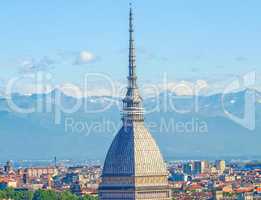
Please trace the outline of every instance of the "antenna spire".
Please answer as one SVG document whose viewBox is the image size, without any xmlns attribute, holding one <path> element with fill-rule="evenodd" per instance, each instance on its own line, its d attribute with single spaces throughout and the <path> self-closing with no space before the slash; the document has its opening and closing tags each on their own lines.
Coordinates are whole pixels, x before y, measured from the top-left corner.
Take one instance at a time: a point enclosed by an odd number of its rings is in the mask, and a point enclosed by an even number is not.
<svg viewBox="0 0 261 200">
<path fill-rule="evenodd" d="M 136 73 L 136 57 L 135 52 L 134 35 L 133 18 L 133 12 L 132 5 L 130 2 L 130 6 L 129 23 L 129 78 L 128 76 L 129 82 L 129 87 L 132 88 L 136 88 L 136 78 L 137 80 Z"/>
<path fill-rule="evenodd" d="M 123 114 L 122 118 L 124 122 L 140 121 L 144 121 L 144 115 L 142 104 L 142 99 L 139 94 L 138 86 L 137 86 L 136 65 L 136 58 L 135 51 L 134 36 L 133 15 L 132 4 L 130 3 L 129 24 L 129 67 L 128 82 L 128 86 L 126 95 L 124 99 L 123 100 Z"/>
</svg>

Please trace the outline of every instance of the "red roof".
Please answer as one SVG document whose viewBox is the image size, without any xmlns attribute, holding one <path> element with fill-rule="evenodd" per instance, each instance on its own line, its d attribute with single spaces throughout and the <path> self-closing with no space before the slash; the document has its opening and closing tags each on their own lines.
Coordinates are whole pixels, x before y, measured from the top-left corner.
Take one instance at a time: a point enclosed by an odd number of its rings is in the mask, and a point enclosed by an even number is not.
<svg viewBox="0 0 261 200">
<path fill-rule="evenodd" d="M 238 193 L 242 193 L 251 192 L 255 189 L 251 187 L 243 187 L 245 188 L 240 188 L 236 189 L 237 194 Z"/>
</svg>

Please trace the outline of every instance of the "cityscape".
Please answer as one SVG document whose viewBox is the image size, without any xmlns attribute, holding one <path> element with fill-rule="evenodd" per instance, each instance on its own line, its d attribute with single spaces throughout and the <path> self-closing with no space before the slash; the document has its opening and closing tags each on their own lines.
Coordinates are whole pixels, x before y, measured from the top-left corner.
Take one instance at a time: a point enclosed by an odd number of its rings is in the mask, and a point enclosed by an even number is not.
<svg viewBox="0 0 261 200">
<path fill-rule="evenodd" d="M 173 199 L 241 199 L 261 199 L 261 163 L 257 161 L 252 161 L 248 160 L 242 161 L 236 160 L 224 161 L 226 160 L 201 161 L 197 160 L 193 161 L 183 160 L 185 161 L 169 161 L 167 164 L 170 190 L 171 188 L 173 195 Z M 13 197 L 15 200 L 15 193 L 19 194 L 22 193 L 27 194 L 31 191 L 34 191 L 29 199 L 40 199 L 35 194 L 39 191 L 52 191 L 64 194 L 64 199 L 77 199 L 77 197 L 82 197 L 82 199 L 97 199 L 98 193 L 98 188 L 101 181 L 102 166 L 98 164 L 92 164 L 64 161 L 56 161 L 56 158 L 52 161 L 41 162 L 43 163 L 41 167 L 37 166 L 36 161 L 23 161 L 23 167 L 19 167 L 21 162 L 14 163 L 11 161 L 1 164 L 0 177 L 0 198 L 8 198 L 7 188 L 13 188 Z M 64 193 L 69 191 L 70 193 Z"/>
<path fill-rule="evenodd" d="M 257 200 L 261 199 L 261 159 L 260 155 L 261 87 L 261 75 L 258 67 L 260 44 L 255 34 L 260 32 L 258 16 L 253 10 L 258 8 L 259 3 L 239 3 L 239 7 L 221 0 L 220 3 L 182 2 L 168 0 L 162 4 L 151 2 L 151 11 L 145 3 L 123 1 L 117 5 L 111 2 L 91 1 L 68 2 L 64 4 L 48 1 L 38 3 L 33 1 L 23 4 L 19 2 L 3 3 L 3 14 L 0 14 L 0 22 L 12 15 L 10 24 L 4 23 L 5 40 L 0 38 L 6 51 L 0 47 L 0 70 L 2 74 L 0 80 L 0 200 Z M 168 27 L 167 19 L 177 23 L 178 28 Z M 241 22 L 249 28 L 247 33 L 242 30 Z M 235 56 L 234 61 L 229 61 L 228 56 Z M 238 17 L 239 21 L 235 21 L 230 15 Z M 19 22 L 25 27 L 17 29 Z M 247 14 L 241 19 L 243 10 Z M 220 11 L 224 11 L 224 16 L 220 16 Z M 166 47 L 168 53 L 162 55 Z M 177 49 L 172 46 L 176 41 Z M 237 42 L 242 41 L 242 48 Z"/>
</svg>

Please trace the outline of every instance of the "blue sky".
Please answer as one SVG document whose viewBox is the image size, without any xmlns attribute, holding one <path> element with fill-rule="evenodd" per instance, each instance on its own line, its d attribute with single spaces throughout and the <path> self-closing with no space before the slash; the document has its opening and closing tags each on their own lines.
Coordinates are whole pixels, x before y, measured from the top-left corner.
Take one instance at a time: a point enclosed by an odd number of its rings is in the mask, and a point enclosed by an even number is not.
<svg viewBox="0 0 261 200">
<path fill-rule="evenodd" d="M 213 1 L 205 0 L 175 0 L 153 1 L 142 0 L 144 1 L 133 1 L 135 13 L 135 34 L 137 50 L 138 74 L 141 81 L 159 82 L 163 73 L 167 73 L 170 80 L 194 80 L 201 79 L 211 82 L 218 81 L 242 74 L 252 70 L 260 72 L 261 32 L 261 16 L 260 12 L 261 2 L 257 0 L 246 1 L 240 0 L 217 0 Z M 127 75 L 128 21 L 128 15 L 129 1 L 109 0 L 105 1 L 81 0 L 74 1 L 54 0 L 39 1 L 31 0 L 22 1 L 18 0 L 1 1 L 0 20 L 1 27 L 0 38 L 0 79 L 5 81 L 29 71 L 45 70 L 53 74 L 54 82 L 58 84 L 70 82 L 70 83 L 81 84 L 82 76 L 87 72 L 101 72 L 110 75 L 113 79 L 123 81 Z"/>
</svg>

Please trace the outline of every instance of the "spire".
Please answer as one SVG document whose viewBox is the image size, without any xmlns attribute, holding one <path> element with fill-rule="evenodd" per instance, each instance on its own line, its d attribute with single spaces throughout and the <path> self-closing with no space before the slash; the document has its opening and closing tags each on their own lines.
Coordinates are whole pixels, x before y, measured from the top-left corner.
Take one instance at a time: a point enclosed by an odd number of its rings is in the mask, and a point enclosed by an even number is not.
<svg viewBox="0 0 261 200">
<path fill-rule="evenodd" d="M 135 88 L 137 87 L 136 82 L 137 77 L 136 76 L 136 58 L 135 51 L 134 36 L 133 19 L 133 14 L 132 5 L 130 2 L 129 24 L 129 75 L 128 80 L 129 78 L 129 85 L 127 85 L 131 88 Z"/>
<path fill-rule="evenodd" d="M 143 121 L 144 119 L 143 114 L 142 99 L 140 96 L 139 91 L 137 86 L 136 65 L 136 58 L 135 51 L 134 38 L 133 17 L 132 5 L 130 3 L 129 24 L 129 66 L 128 83 L 127 92 L 125 97 L 123 100 L 123 115 L 122 119 L 126 122 L 127 121 Z"/>
</svg>

